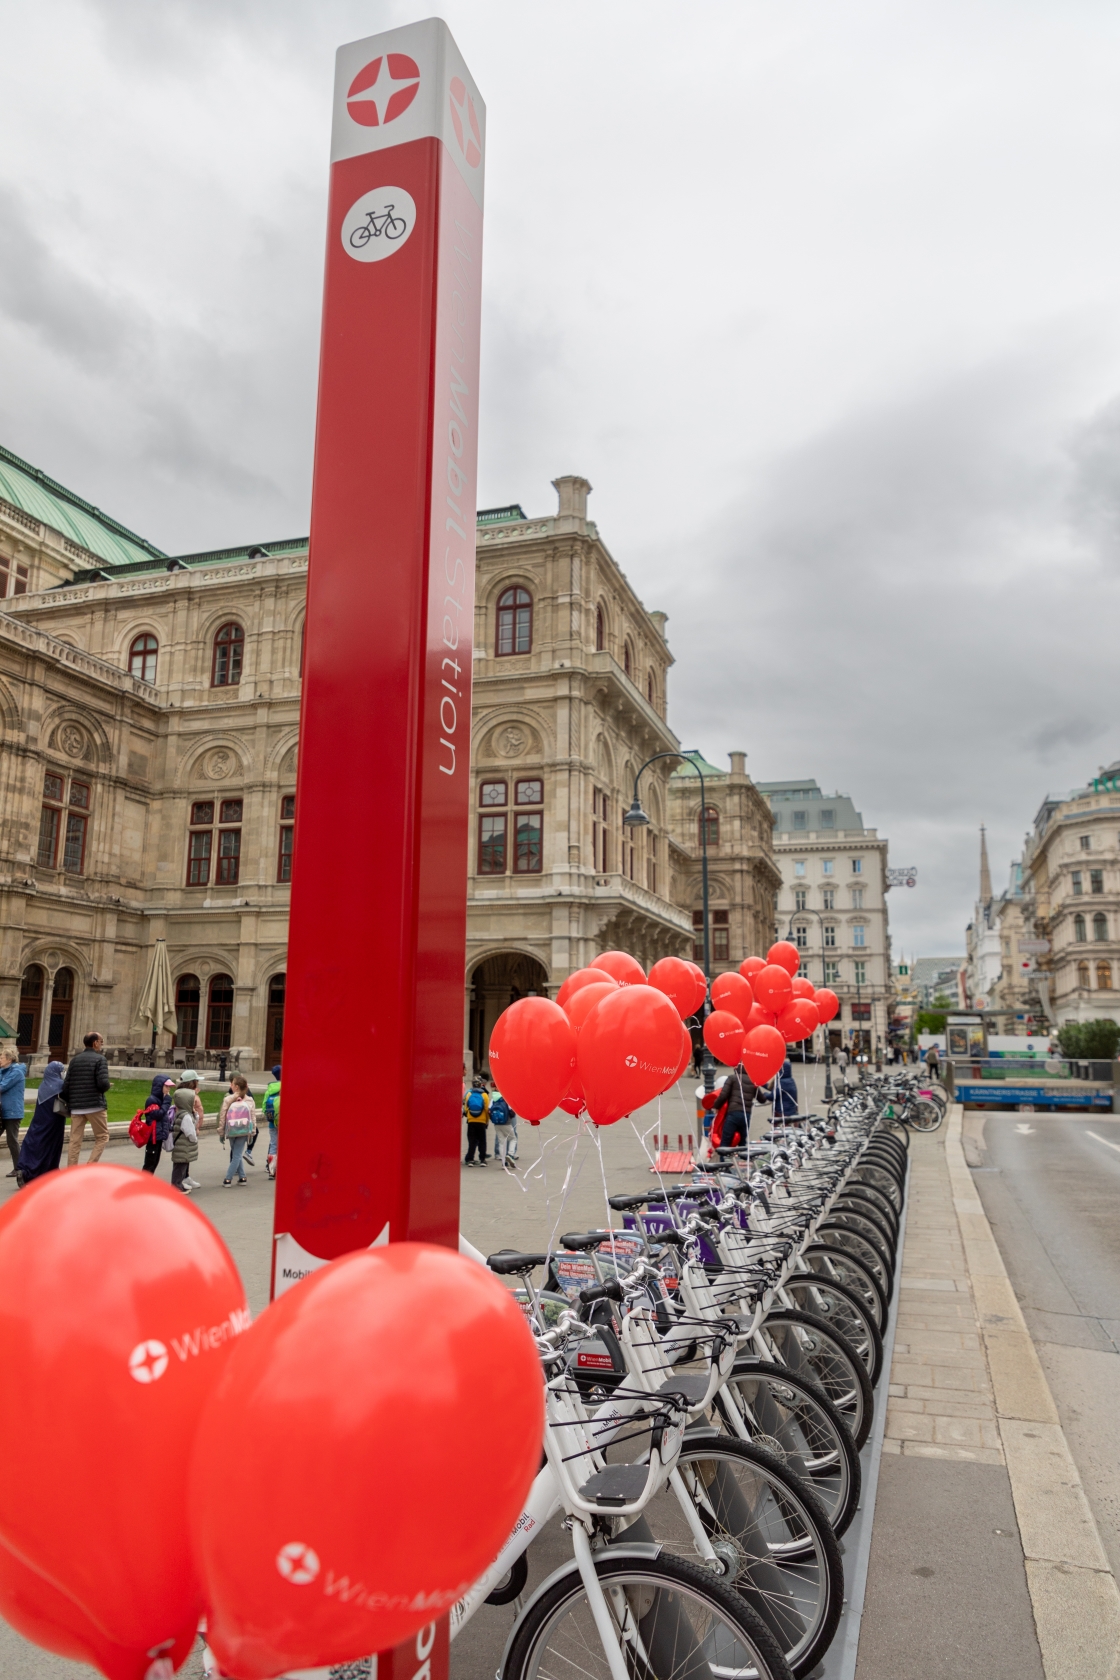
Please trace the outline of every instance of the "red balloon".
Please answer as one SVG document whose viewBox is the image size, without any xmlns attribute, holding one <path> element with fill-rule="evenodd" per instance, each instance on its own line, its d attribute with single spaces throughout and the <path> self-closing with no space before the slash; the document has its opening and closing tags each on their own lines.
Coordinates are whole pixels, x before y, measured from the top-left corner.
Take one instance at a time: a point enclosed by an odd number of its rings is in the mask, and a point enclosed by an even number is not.
<svg viewBox="0 0 1120 1680">
<path fill-rule="evenodd" d="M 500 1015 L 490 1036 L 488 1060 L 499 1088 L 519 1116 L 538 1121 L 553 1112 L 568 1088 L 575 1065 L 575 1037 L 570 1019 L 557 1004 L 543 997 L 525 997 L 514 1002 Z"/>
<path fill-rule="evenodd" d="M 753 976 L 766 966 L 766 960 L 756 956 L 752 956 L 745 959 L 739 966 L 739 973 L 753 985 Z"/>
<path fill-rule="evenodd" d="M 785 968 L 777 964 L 770 964 L 762 968 L 753 976 L 751 984 L 755 1000 L 765 1009 L 777 1014 L 790 1002 L 793 994 L 790 974 Z"/>
<path fill-rule="evenodd" d="M 787 1043 L 795 1043 L 809 1037 L 819 1024 L 819 1017 L 814 1001 L 805 997 L 794 997 L 793 1001 L 778 1015 L 777 1028 Z"/>
<path fill-rule="evenodd" d="M 571 997 L 565 1007 L 565 1011 L 577 1037 L 589 1015 L 604 998 L 622 989 L 604 975 L 602 983 L 582 988 Z"/>
<path fill-rule="evenodd" d="M 662 1092 L 674 1081 L 680 1053 L 680 1018 L 666 996 L 651 986 L 628 986 L 602 999 L 585 1024 L 577 1039 L 577 1064 L 592 1121 L 600 1125 L 612 1124 Z"/>
<path fill-rule="evenodd" d="M 700 965 L 693 961 L 688 959 L 680 959 L 685 961 L 686 966 L 692 970 L 699 980 L 703 981 L 706 989 L 707 985 L 707 978 L 703 969 Z"/>
<path fill-rule="evenodd" d="M 606 978 L 605 971 L 587 967 L 572 972 L 562 984 L 554 1001 L 563 1009 L 572 995 L 586 985 L 600 983 Z"/>
<path fill-rule="evenodd" d="M 647 975 L 635 958 L 626 953 L 618 951 L 609 951 L 595 958 L 591 966 L 602 970 L 616 980 L 619 985 L 645 985 Z"/>
<path fill-rule="evenodd" d="M 768 965 L 778 965 L 785 969 L 791 977 L 796 974 L 800 965 L 800 953 L 795 945 L 788 941 L 780 941 L 773 944 L 767 954 L 766 961 Z"/>
<path fill-rule="evenodd" d="M 703 1029 L 704 1040 L 712 1054 L 725 1065 L 731 1066 L 738 1062 L 742 1052 L 744 1036 L 744 1026 L 740 1018 L 728 1010 L 715 1009 L 706 1017 Z"/>
<path fill-rule="evenodd" d="M 712 981 L 711 998 L 714 1009 L 728 1011 L 737 1017 L 745 1029 L 754 1001 L 752 990 L 748 982 L 739 973 L 730 972 L 721 974 Z"/>
<path fill-rule="evenodd" d="M 762 1009 L 760 1005 L 756 1003 L 752 1008 L 746 1024 L 747 1033 L 759 1026 L 774 1026 L 776 1022 L 776 1015 L 771 1011 Z"/>
<path fill-rule="evenodd" d="M 559 1107 L 565 1112 L 577 1118 L 586 1111 L 586 1103 L 582 1087 L 577 1074 L 573 1075 L 567 1094 L 560 1100 Z"/>
<path fill-rule="evenodd" d="M 0 1478 L 0 1540 L 96 1623 L 105 1642 L 130 1652 L 175 1649 L 192 1636 L 205 1602 L 183 1518 L 188 1466 L 200 1410 L 251 1319 L 237 1270 L 214 1226 L 180 1193 L 149 1175 L 99 1164 L 43 1177 L 0 1211 L 0 1403 L 3 1417 L 18 1418 L 21 1461 L 35 1470 Z M 127 1473 L 106 1443 L 125 1444 Z"/>
<path fill-rule="evenodd" d="M 814 998 L 821 1022 L 826 1023 L 836 1016 L 840 1008 L 840 1000 L 836 993 L 829 988 L 820 988 L 815 991 Z"/>
<path fill-rule="evenodd" d="M 654 963 L 649 973 L 648 983 L 665 994 L 673 1003 L 682 1019 L 694 1013 L 703 1002 L 707 989 L 702 974 L 698 976 L 693 965 L 675 957 L 665 957 Z"/>
<path fill-rule="evenodd" d="M 208 1642 L 223 1669 L 245 1680 L 342 1663 L 391 1648 L 448 1610 L 496 1556 L 516 1519 L 539 1467 L 544 1419 L 540 1369 L 532 1338 L 513 1295 L 478 1263 L 435 1245 L 402 1242 L 341 1256 L 280 1296 L 237 1347 L 199 1423 L 188 1494 L 189 1529 L 207 1586 Z M 503 1419 L 500 1455 L 463 1451 L 462 1421 L 469 1416 Z M 247 1453 L 239 1448 L 245 1419 L 276 1451 Z"/>
<path fill-rule="evenodd" d="M 194 1642 L 195 1627 L 186 1628 L 161 1655 L 162 1665 L 145 1650 L 130 1650 L 113 1644 L 77 1604 L 0 1543 L 0 1615 L 27 1640 L 58 1655 L 96 1667 L 111 1680 L 168 1680 L 186 1658 Z"/>
<path fill-rule="evenodd" d="M 791 982 L 794 997 L 804 997 L 812 999 L 815 994 L 815 988 L 812 982 L 806 977 L 802 975 L 794 975 Z"/>
<path fill-rule="evenodd" d="M 780 1070 L 786 1055 L 786 1042 L 781 1033 L 775 1027 L 761 1026 L 754 1029 L 746 1035 L 742 1055 L 742 1061 L 755 1085 L 763 1085 Z"/>
<path fill-rule="evenodd" d="M 673 1082 L 679 1081 L 687 1069 L 693 1057 L 694 1049 L 691 1034 L 682 1024 L 682 1036 L 681 1057 L 677 1067 Z"/>
</svg>

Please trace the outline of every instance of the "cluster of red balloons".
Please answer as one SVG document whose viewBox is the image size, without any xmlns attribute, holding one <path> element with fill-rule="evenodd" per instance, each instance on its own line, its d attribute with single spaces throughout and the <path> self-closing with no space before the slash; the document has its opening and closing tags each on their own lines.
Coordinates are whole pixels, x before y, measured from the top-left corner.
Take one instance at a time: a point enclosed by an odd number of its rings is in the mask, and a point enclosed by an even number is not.
<svg viewBox="0 0 1120 1680">
<path fill-rule="evenodd" d="M 499 1087 L 518 1113 L 535 1125 L 558 1106 L 575 1116 L 586 1112 L 597 1125 L 612 1124 L 675 1084 L 692 1057 L 692 1041 L 682 1022 L 700 1007 L 708 991 L 702 970 L 695 964 L 671 957 L 655 962 L 648 976 L 633 956 L 611 950 L 566 978 L 554 1001 L 534 996 L 516 1001 L 499 1017 L 490 1039 L 489 1062 Z"/>
<path fill-rule="evenodd" d="M 482 1268 L 441 1247 L 403 1243 L 343 1256 L 298 1283 L 252 1325 L 237 1267 L 211 1224 L 188 1200 L 147 1174 L 99 1165 L 41 1178 L 0 1212 L 0 1406 L 20 1422 L 21 1472 L 0 1479 L 0 1614 L 31 1641 L 119 1680 L 168 1680 L 189 1654 L 202 1614 L 223 1673 L 244 1680 L 348 1662 L 396 1645 L 446 1611 L 499 1552 L 539 1465 L 544 1403 L 534 1345 L 512 1295 Z M 462 1452 L 461 1419 L 475 1410 L 504 1420 L 501 1459 Z M 240 1445 L 246 1428 L 258 1429 L 276 1450 L 246 1455 Z"/>
<path fill-rule="evenodd" d="M 558 1106 L 575 1116 L 586 1112 L 597 1125 L 611 1124 L 663 1092 L 681 1076 L 691 1058 L 693 1043 L 682 1021 L 699 1011 L 709 992 L 701 967 L 678 957 L 661 958 L 647 974 L 627 952 L 609 951 L 567 977 L 554 1002 L 537 996 L 518 1000 L 500 1015 L 489 1042 L 490 1065 L 502 1091 L 519 1114 L 536 1125 Z M 742 1061 L 754 1083 L 766 1083 L 782 1066 L 787 1044 L 801 1041 L 838 1012 L 840 999 L 828 988 L 818 988 L 797 973 L 800 957 L 795 945 L 779 940 L 763 958 L 748 957 L 737 971 L 718 975 L 711 985 L 711 1010 L 703 1024 L 704 1040 L 714 1056 L 728 1066 Z"/>
</svg>

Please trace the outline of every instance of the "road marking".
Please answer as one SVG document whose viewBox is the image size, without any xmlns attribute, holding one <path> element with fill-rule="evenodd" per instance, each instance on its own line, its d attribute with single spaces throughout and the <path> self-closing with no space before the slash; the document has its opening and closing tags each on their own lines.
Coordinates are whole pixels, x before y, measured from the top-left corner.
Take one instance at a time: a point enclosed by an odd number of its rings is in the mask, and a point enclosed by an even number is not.
<svg viewBox="0 0 1120 1680">
<path fill-rule="evenodd" d="M 1120 1145 L 1103 1138 L 1091 1131 L 1087 1131 L 1087 1135 L 1097 1141 L 1115 1150 L 1120 1154 Z"/>
<path fill-rule="evenodd" d="M 1033 1135 L 1034 1131 L 1033 1127 L 1026 1123 L 1018 1123 L 1015 1128 L 1017 1133 L 1025 1135 Z"/>
</svg>

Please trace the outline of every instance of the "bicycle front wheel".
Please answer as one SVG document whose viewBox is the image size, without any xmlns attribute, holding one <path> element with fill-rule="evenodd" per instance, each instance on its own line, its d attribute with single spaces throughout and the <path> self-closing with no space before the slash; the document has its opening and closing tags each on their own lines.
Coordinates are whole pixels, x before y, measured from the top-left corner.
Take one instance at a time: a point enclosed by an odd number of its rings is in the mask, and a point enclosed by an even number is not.
<svg viewBox="0 0 1120 1680">
<path fill-rule="evenodd" d="M 873 1387 L 877 1384 L 883 1364 L 883 1342 L 872 1314 L 856 1292 L 840 1282 L 809 1274 L 795 1274 L 786 1279 L 782 1287 L 794 1307 L 823 1319 L 842 1334 L 863 1362 Z"/>
<path fill-rule="evenodd" d="M 845 1420 L 857 1448 L 861 1450 L 870 1432 L 873 1416 L 873 1392 L 867 1371 L 859 1357 L 840 1333 L 812 1314 L 778 1307 L 768 1315 L 760 1328 L 769 1356 L 795 1373 L 806 1372 L 813 1377 Z"/>
<path fill-rule="evenodd" d="M 656 1559 L 612 1558 L 609 1551 L 596 1559 L 596 1568 L 627 1672 L 640 1680 L 690 1680 L 718 1676 L 720 1680 L 793 1680 L 792 1673 L 772 1633 L 738 1593 L 695 1565 L 666 1555 Z M 502 1680 L 610 1680 L 610 1669 L 578 1569 L 574 1566 L 528 1607 L 514 1630 L 501 1671 Z"/>
<path fill-rule="evenodd" d="M 944 1112 L 938 1104 L 931 1099 L 919 1098 L 908 1112 L 907 1117 L 910 1125 L 916 1131 L 924 1133 L 935 1131 L 941 1124 L 944 1118 Z"/>
<path fill-rule="evenodd" d="M 750 1356 L 737 1361 L 728 1385 L 718 1396 L 712 1419 L 731 1432 L 734 1424 L 729 1409 L 733 1399 L 748 1428 L 751 1441 L 781 1461 L 811 1491 L 824 1510 L 837 1537 L 843 1535 L 857 1510 L 861 1489 L 861 1465 L 855 1445 L 844 1419 L 809 1374 L 797 1376 L 781 1365 Z"/>
</svg>

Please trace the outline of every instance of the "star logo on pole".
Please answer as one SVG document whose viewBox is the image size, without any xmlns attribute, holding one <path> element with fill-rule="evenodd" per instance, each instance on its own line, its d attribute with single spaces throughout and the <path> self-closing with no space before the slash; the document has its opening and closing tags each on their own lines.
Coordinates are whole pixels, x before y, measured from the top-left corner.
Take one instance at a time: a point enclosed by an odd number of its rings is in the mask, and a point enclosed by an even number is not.
<svg viewBox="0 0 1120 1680">
<path fill-rule="evenodd" d="M 348 113 L 355 122 L 368 127 L 382 126 L 396 119 L 411 105 L 418 91 L 420 74 L 419 67 L 410 56 L 399 53 L 388 53 L 371 61 L 358 72 L 351 83 L 346 96 Z"/>
</svg>

